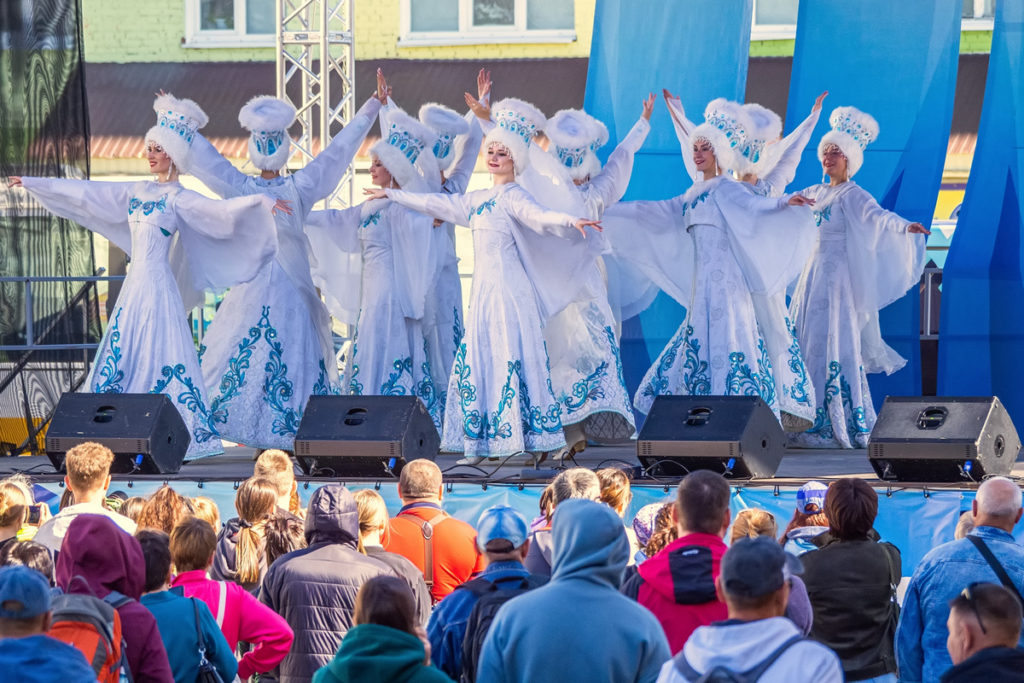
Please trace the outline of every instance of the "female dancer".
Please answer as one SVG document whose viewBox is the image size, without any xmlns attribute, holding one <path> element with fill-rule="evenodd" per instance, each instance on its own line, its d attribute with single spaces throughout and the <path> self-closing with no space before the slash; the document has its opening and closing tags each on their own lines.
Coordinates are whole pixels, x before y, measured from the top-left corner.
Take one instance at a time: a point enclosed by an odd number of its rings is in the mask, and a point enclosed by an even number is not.
<svg viewBox="0 0 1024 683">
<path fill-rule="evenodd" d="M 93 393 L 166 393 L 179 410 L 192 437 L 186 456 L 187 460 L 223 452 L 218 431 L 226 416 L 215 403 L 208 402 L 202 381 L 197 353 L 185 310 L 198 302 L 195 293 L 205 288 L 222 288 L 251 280 L 274 256 L 278 247 L 272 211 L 289 211 L 288 203 L 257 195 L 216 202 L 184 188 L 178 183 L 179 168 L 188 167 L 191 144 L 197 129 L 207 122 L 206 114 L 193 102 L 162 94 L 155 103 L 159 123 L 146 134 L 146 151 L 151 172 L 157 176 L 156 182 L 102 182 L 60 179 L 12 178 L 12 185 L 21 185 L 51 212 L 69 218 L 106 237 L 129 255 L 131 264 L 85 387 Z M 191 276 L 176 283 L 175 272 Z"/>
<path fill-rule="evenodd" d="M 239 113 L 239 122 L 250 131 L 249 158 L 261 173 L 252 177 L 238 170 L 200 135 L 196 136 L 190 171 L 224 198 L 262 194 L 291 202 L 296 211 L 276 217 L 279 251 L 272 264 L 250 282 L 232 289 L 223 300 L 204 340 L 206 347 L 201 359 L 204 381 L 223 421 L 219 431 L 225 438 L 259 448 L 290 449 L 308 396 L 341 393 L 328 314 L 310 278 L 309 243 L 302 224 L 315 203 L 333 192 L 373 122 L 389 89 L 378 69 L 376 97 L 370 98 L 331 143 L 308 165 L 288 175 L 280 175 L 293 153 L 287 130 L 294 120 L 295 110 L 291 103 L 269 96 L 253 98 Z"/>
<path fill-rule="evenodd" d="M 756 195 L 743 185 L 722 174 L 723 169 L 735 168 L 734 151 L 752 125 L 739 105 L 716 99 L 705 113 L 706 122 L 692 130 L 692 166 L 703 178 L 681 196 L 666 201 L 621 203 L 614 209 L 617 222 L 650 226 L 649 230 L 632 231 L 627 241 L 617 240 L 617 249 L 652 273 L 654 280 L 687 308 L 687 318 L 648 371 L 633 401 L 636 409 L 646 414 L 657 395 L 670 394 L 759 395 L 777 414 L 779 410 L 775 373 L 757 321 L 752 294 L 770 295 L 782 290 L 806 263 L 813 227 L 805 198 L 771 199 Z"/>
<path fill-rule="evenodd" d="M 444 397 L 438 395 L 432 371 L 430 348 L 425 336 L 425 313 L 428 293 L 434 290 L 442 260 L 437 257 L 440 239 L 448 234 L 433 227 L 433 219 L 387 200 L 366 202 L 353 208 L 311 213 L 310 222 L 325 227 L 337 249 L 346 254 L 358 254 L 361 286 L 356 292 L 337 292 L 336 297 L 343 299 L 356 294 L 359 300 L 353 345 L 346 372 L 346 385 L 352 395 L 419 396 L 437 426 L 441 429 Z M 379 187 L 425 192 L 429 187 L 416 166 L 422 155 L 428 155 L 435 136 L 428 128 L 396 107 L 391 107 L 382 116 L 383 138 L 370 149 L 372 182 Z"/>
<path fill-rule="evenodd" d="M 793 445 L 812 447 L 864 448 L 876 418 L 865 373 L 897 371 L 906 361 L 881 339 L 877 311 L 898 299 L 919 281 L 924 266 L 925 239 L 915 235 L 930 233 L 924 226 L 882 209 L 870 195 L 851 180 L 863 163 L 863 149 L 878 136 L 878 125 L 872 117 L 852 107 L 839 107 L 830 115 L 831 130 L 820 141 L 817 152 L 829 181 L 806 189 L 803 193 L 815 202 L 814 217 L 820 229 L 819 245 L 793 296 L 790 309 L 811 376 L 818 402 L 813 427 L 791 439 Z"/>
<path fill-rule="evenodd" d="M 544 209 L 513 181 L 528 163 L 531 139 L 546 119 L 531 104 L 507 98 L 493 107 L 497 125 L 485 138 L 488 168 L 494 179 L 494 188 L 461 195 L 412 193 L 393 189 L 366 191 L 371 197 L 388 199 L 428 215 L 468 226 L 473 230 L 475 266 L 465 335 L 459 347 L 449 384 L 441 450 L 465 453 L 467 463 L 476 463 L 486 457 L 510 456 L 520 452 L 545 452 L 564 447 L 560 406 L 552 389 L 542 328 L 545 320 L 569 303 L 564 282 L 575 282 L 597 254 L 572 228 L 584 235 L 586 226 L 600 227 L 598 222 Z"/>
</svg>

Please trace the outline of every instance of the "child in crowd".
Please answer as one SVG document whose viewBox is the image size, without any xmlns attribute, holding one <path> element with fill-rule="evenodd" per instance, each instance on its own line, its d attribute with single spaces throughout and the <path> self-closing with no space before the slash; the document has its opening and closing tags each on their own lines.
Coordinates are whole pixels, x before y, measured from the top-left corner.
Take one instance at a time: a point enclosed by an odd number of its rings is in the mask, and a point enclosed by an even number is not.
<svg viewBox="0 0 1024 683">
<path fill-rule="evenodd" d="M 620 468 L 612 467 L 600 469 L 596 472 L 601 486 L 600 500 L 611 507 L 622 519 L 626 516 L 632 498 L 629 476 Z M 630 565 L 634 564 L 636 555 L 640 549 L 636 534 L 628 524 L 625 528 L 630 544 Z"/>
</svg>

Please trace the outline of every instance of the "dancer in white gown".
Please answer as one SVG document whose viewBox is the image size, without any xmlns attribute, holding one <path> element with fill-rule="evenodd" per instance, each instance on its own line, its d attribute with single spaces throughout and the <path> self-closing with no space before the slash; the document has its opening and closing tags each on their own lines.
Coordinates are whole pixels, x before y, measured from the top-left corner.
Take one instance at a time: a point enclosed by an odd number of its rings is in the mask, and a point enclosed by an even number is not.
<svg viewBox="0 0 1024 683">
<path fill-rule="evenodd" d="M 476 463 L 486 457 L 510 456 L 522 452 L 545 452 L 563 447 L 562 410 L 552 388 L 543 334 L 544 321 L 568 304 L 565 283 L 574 281 L 596 259 L 596 252 L 579 233 L 599 223 L 542 208 L 513 179 L 527 166 L 532 138 L 545 121 L 543 115 L 526 102 L 507 98 L 493 108 L 497 125 L 485 138 L 488 167 L 494 178 L 495 187 L 462 195 L 410 193 L 398 190 L 367 190 L 374 198 L 387 198 L 425 214 L 470 227 L 473 235 L 475 265 L 465 335 L 460 344 L 447 390 L 447 402 L 441 450 L 464 453 L 467 462 Z"/>
<path fill-rule="evenodd" d="M 926 227 L 881 208 L 873 197 L 851 180 L 863 163 L 863 149 L 878 136 L 878 125 L 872 117 L 852 107 L 838 107 L 829 118 L 832 129 L 820 141 L 817 152 L 829 181 L 806 189 L 802 193 L 815 201 L 814 216 L 820 230 L 819 245 L 792 298 L 791 311 L 818 401 L 814 424 L 808 431 L 791 436 L 791 445 L 807 447 L 864 448 L 876 419 L 866 375 L 872 372 L 894 373 L 907 362 L 881 339 L 877 311 L 898 299 L 919 282 L 924 267 Z"/>
<path fill-rule="evenodd" d="M 14 177 L 13 184 L 22 186 L 49 210 L 77 222 L 109 239 L 132 259 L 84 390 L 96 393 L 166 393 L 183 417 L 192 439 L 185 458 L 193 459 L 223 452 L 218 431 L 226 416 L 204 390 L 197 352 L 185 311 L 201 302 L 201 289 L 219 289 L 253 279 L 273 258 L 278 248 L 272 208 L 288 209 L 287 205 L 261 194 L 217 202 L 185 189 L 178 182 L 178 168 L 186 167 L 195 131 L 208 120 L 196 103 L 162 94 L 155 102 L 159 123 L 146 134 L 147 158 L 157 181 L 111 182 Z"/>
<path fill-rule="evenodd" d="M 287 129 L 294 121 L 295 109 L 289 102 L 268 96 L 255 97 L 239 112 L 239 122 L 250 131 L 249 159 L 261 172 L 255 177 L 239 171 L 199 134 L 195 138 L 190 171 L 223 198 L 261 194 L 289 201 L 294 211 L 277 215 L 279 251 L 272 264 L 252 280 L 227 292 L 204 339 L 205 350 L 201 358 L 205 385 L 224 422 L 219 429 L 224 438 L 258 448 L 291 448 L 308 396 L 341 393 L 328 313 L 317 292 L 310 274 L 309 245 L 303 223 L 314 204 L 333 192 L 373 123 L 388 88 L 379 70 L 377 95 L 368 100 L 345 127 L 315 159 L 294 173 L 281 174 L 293 152 Z"/>
<path fill-rule="evenodd" d="M 706 122 L 691 131 L 693 169 L 704 177 L 680 197 L 665 201 L 620 203 L 615 209 L 616 222 L 637 226 L 631 233 L 618 235 L 612 245 L 651 275 L 655 282 L 687 308 L 686 319 L 647 372 L 633 401 L 637 410 L 646 414 L 658 395 L 758 395 L 778 414 L 777 386 L 768 349 L 761 334 L 751 294 L 770 296 L 780 291 L 799 273 L 812 248 L 813 226 L 806 199 L 798 195 L 787 199 L 761 198 L 746 186 L 722 174 L 722 170 L 735 167 L 734 153 L 752 125 L 739 105 L 716 99 L 705 113 Z"/>
<path fill-rule="evenodd" d="M 339 300 L 355 297 L 359 299 L 352 350 L 346 368 L 345 384 L 351 395 L 419 396 L 438 429 L 442 427 L 443 397 L 435 384 L 429 341 L 425 336 L 427 299 L 434 294 L 442 261 L 436 255 L 448 234 L 434 226 L 432 218 L 385 199 L 369 201 L 349 209 L 314 212 L 309 221 L 322 226 L 342 253 L 359 255 L 360 286 L 356 291 L 334 293 Z M 374 186 L 425 192 L 429 186 L 415 166 L 422 155 L 429 155 L 435 138 L 431 130 L 395 106 L 382 115 L 383 138 L 371 148 L 371 178 Z M 342 267 L 347 258 L 327 258 Z"/>
</svg>

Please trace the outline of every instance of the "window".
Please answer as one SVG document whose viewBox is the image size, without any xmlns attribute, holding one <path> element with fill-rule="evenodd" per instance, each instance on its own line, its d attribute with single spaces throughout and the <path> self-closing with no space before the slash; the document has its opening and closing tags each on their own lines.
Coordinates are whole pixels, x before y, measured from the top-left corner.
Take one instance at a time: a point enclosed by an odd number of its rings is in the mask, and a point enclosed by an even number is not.
<svg viewBox="0 0 1024 683">
<path fill-rule="evenodd" d="M 452 44 L 472 44 L 484 42 L 569 42 L 575 39 L 575 17 L 573 0 L 401 0 L 401 34 L 399 45 L 406 46 Z"/>
<path fill-rule="evenodd" d="M 186 47 L 216 47 L 273 46 L 275 39 L 275 5 L 278 0 L 186 0 Z"/>
<path fill-rule="evenodd" d="M 963 0 L 962 19 L 962 26 L 963 30 L 985 30 L 989 31 L 993 29 L 994 23 L 995 0 Z"/>
<path fill-rule="evenodd" d="M 760 40 L 791 39 L 795 37 L 798 12 L 799 0 L 754 0 L 751 40 Z"/>
</svg>

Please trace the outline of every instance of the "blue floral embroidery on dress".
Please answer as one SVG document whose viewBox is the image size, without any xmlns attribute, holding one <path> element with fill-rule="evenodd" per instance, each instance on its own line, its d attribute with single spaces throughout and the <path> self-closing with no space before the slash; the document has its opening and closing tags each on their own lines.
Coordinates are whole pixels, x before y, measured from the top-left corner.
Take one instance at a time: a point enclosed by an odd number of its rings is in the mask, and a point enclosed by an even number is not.
<svg viewBox="0 0 1024 683">
<path fill-rule="evenodd" d="M 119 328 L 119 319 L 123 309 L 118 307 L 112 326 L 110 325 L 108 337 L 109 343 L 109 351 L 105 358 L 99 374 L 103 378 L 102 382 L 95 384 L 94 393 L 123 393 L 124 389 L 120 382 L 124 379 L 124 372 L 119 367 L 122 355 L 120 344 L 121 334 Z"/>
<path fill-rule="evenodd" d="M 303 413 L 284 404 L 292 398 L 294 391 L 293 383 L 287 379 L 287 366 L 283 361 L 283 351 L 281 343 L 277 340 L 277 331 L 269 322 L 270 307 L 265 305 L 258 325 L 271 349 L 264 369 L 267 374 L 264 381 L 264 399 L 278 416 L 272 424 L 272 433 L 280 435 L 295 435 Z"/>
<path fill-rule="evenodd" d="M 326 366 L 324 360 L 320 358 L 319 365 L 319 370 L 318 377 L 312 389 L 312 394 L 317 396 L 328 395 L 340 395 L 341 391 L 339 387 L 331 385 L 328 380 Z"/>
<path fill-rule="evenodd" d="M 469 216 L 470 220 L 473 215 L 482 215 L 486 211 L 491 212 L 496 205 L 497 197 L 492 197 L 492 198 L 484 202 L 474 209 L 472 207 Z"/>
<path fill-rule="evenodd" d="M 561 417 L 562 411 L 561 404 L 554 399 L 554 393 L 550 378 L 550 363 L 548 359 L 548 377 L 547 382 L 548 396 L 553 399 L 546 409 L 533 405 L 529 393 L 529 389 L 522 374 L 522 362 L 518 360 L 513 362 L 509 360 L 509 377 L 506 383 L 506 387 L 510 384 L 513 371 L 518 376 L 519 382 L 521 418 L 524 433 L 542 434 L 546 433 L 551 434 L 561 433 L 563 429 Z M 547 358 L 546 343 L 545 345 L 545 357 Z"/>
<path fill-rule="evenodd" d="M 459 307 L 457 306 L 452 310 L 454 311 L 453 334 L 453 338 L 454 346 L 457 348 L 460 344 L 464 335 L 464 329 L 461 322 Z"/>
<path fill-rule="evenodd" d="M 183 405 L 186 409 L 202 418 L 202 423 L 197 424 L 193 431 L 193 437 L 197 443 L 204 443 L 219 435 L 211 416 L 202 399 L 201 393 L 191 378 L 185 374 L 186 370 L 185 365 L 180 363 L 173 366 L 163 366 L 160 371 L 164 378 L 159 380 L 150 391 L 151 394 L 165 393 L 172 381 L 177 379 L 186 389 L 176 397 L 178 402 Z"/>
<path fill-rule="evenodd" d="M 581 380 L 574 383 L 571 392 L 571 396 L 565 396 L 563 402 L 569 414 L 576 412 L 585 406 L 587 402 L 604 398 L 605 393 L 600 381 L 607 376 L 608 362 L 602 361 L 593 372 Z"/>
<path fill-rule="evenodd" d="M 407 374 L 409 378 L 409 384 L 412 385 L 412 360 L 410 356 L 402 359 L 396 359 L 392 365 L 395 371 L 390 373 L 387 380 L 381 385 L 379 393 L 386 396 L 403 396 L 407 395 L 407 390 L 400 382 L 402 377 Z"/>
<path fill-rule="evenodd" d="M 211 401 L 210 410 L 210 415 L 213 422 L 223 424 L 227 422 L 229 414 L 228 406 L 245 384 L 245 376 L 250 364 L 253 348 L 262 335 L 258 327 L 254 326 L 249 329 L 247 337 L 238 344 L 236 354 L 228 360 L 227 369 L 222 377 L 218 388 L 219 394 Z"/>
<path fill-rule="evenodd" d="M 866 423 L 866 410 L 861 406 L 854 407 L 852 397 L 852 392 L 849 384 L 842 373 L 842 365 L 837 361 L 830 361 L 829 366 L 829 372 L 826 382 L 823 401 L 821 407 L 817 408 L 815 422 L 807 432 L 823 439 L 830 440 L 835 438 L 834 427 L 830 415 L 830 410 L 835 397 L 839 396 L 845 417 L 845 429 L 852 445 L 857 443 L 857 438 L 869 434 L 870 430 Z"/>
<path fill-rule="evenodd" d="M 710 190 L 706 190 L 693 199 L 692 201 L 683 203 L 681 215 L 685 216 L 685 215 L 689 209 L 695 209 L 698 204 L 707 200 L 710 194 Z"/>
<path fill-rule="evenodd" d="M 129 201 L 128 214 L 132 215 L 141 208 L 143 214 L 147 216 L 152 214 L 155 209 L 163 214 L 166 209 L 167 192 L 157 200 L 150 200 L 144 202 L 138 198 L 133 196 Z"/>
<path fill-rule="evenodd" d="M 663 353 L 655 369 L 655 375 L 645 388 L 643 394 L 652 397 L 669 394 L 669 382 L 666 375 L 669 369 L 674 366 L 680 347 L 684 347 L 684 371 L 682 381 L 688 395 L 709 395 L 711 390 L 710 378 L 708 374 L 708 362 L 700 359 L 701 344 L 699 340 L 693 337 L 693 326 L 686 326 L 681 335 L 677 333 L 672 343 Z"/>
<path fill-rule="evenodd" d="M 361 228 L 366 228 L 371 225 L 378 225 L 381 217 L 381 211 L 376 211 L 368 216 L 361 223 Z"/>
<path fill-rule="evenodd" d="M 788 366 L 795 377 L 795 382 L 789 389 L 788 394 L 797 404 L 810 405 L 810 399 L 807 392 L 809 380 L 806 370 L 806 366 L 803 360 L 795 330 L 787 316 L 784 321 L 793 341 L 788 350 L 789 355 Z"/>
<path fill-rule="evenodd" d="M 829 221 L 831 217 L 831 205 L 828 205 L 819 210 L 814 211 L 813 213 L 816 225 L 816 226 L 820 227 L 821 223 Z"/>
<path fill-rule="evenodd" d="M 726 395 L 760 396 L 768 405 L 775 405 L 775 384 L 770 361 L 763 340 L 758 339 L 758 348 L 760 355 L 757 361 L 759 370 L 755 373 L 745 361 L 745 354 L 741 352 L 733 352 L 729 354 L 730 368 L 726 381 Z"/>
<path fill-rule="evenodd" d="M 654 376 L 643 389 L 643 396 L 656 397 L 668 393 L 668 380 L 666 376 L 667 370 L 673 366 L 680 346 L 682 345 L 684 338 L 677 335 L 672 341 L 670 345 L 664 350 L 658 360 L 655 370 Z M 687 335 L 692 332 L 692 327 L 687 327 Z"/>
<path fill-rule="evenodd" d="M 509 438 L 513 435 L 510 422 L 502 422 L 501 417 L 507 404 L 514 396 L 514 392 L 506 381 L 497 410 L 492 417 L 471 406 L 478 398 L 476 386 L 471 382 L 471 368 L 466 362 L 466 343 L 461 343 L 458 348 L 453 369 L 457 384 L 464 421 L 464 433 L 466 437 L 478 440 L 501 438 Z"/>
</svg>

